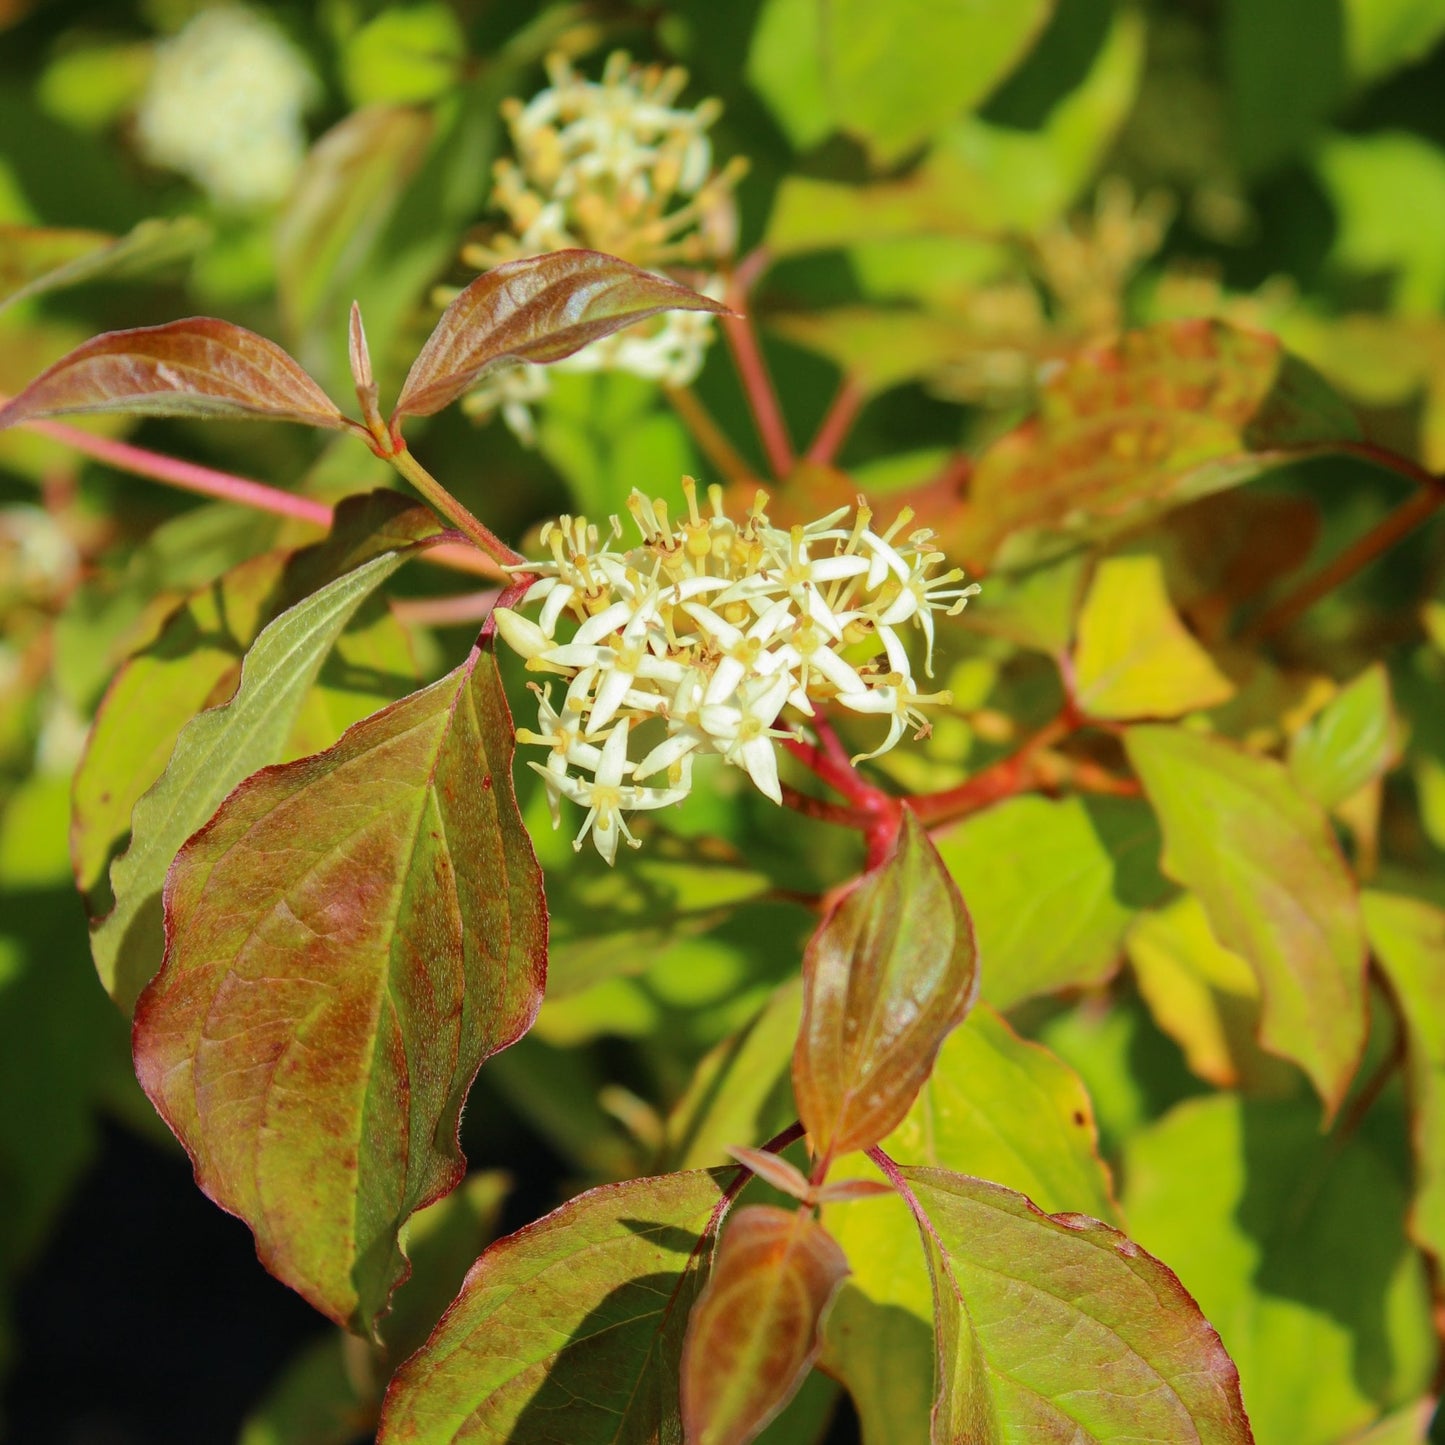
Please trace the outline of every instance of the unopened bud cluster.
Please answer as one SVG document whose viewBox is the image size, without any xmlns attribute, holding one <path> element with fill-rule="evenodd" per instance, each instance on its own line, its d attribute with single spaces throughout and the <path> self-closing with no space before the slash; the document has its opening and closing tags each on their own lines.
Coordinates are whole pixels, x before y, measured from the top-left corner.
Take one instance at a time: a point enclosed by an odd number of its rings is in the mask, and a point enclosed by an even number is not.
<svg viewBox="0 0 1445 1445">
<path fill-rule="evenodd" d="M 627 506 L 642 540 L 622 549 L 622 524 L 615 516 L 606 537 L 583 517 L 563 517 L 542 531 L 551 559 L 518 568 L 536 576 L 520 604 L 541 603 L 536 621 L 506 608 L 496 611 L 497 630 L 534 671 L 557 674 L 565 684 L 557 700 L 551 685 L 533 686 L 539 701 L 539 728 L 518 730 L 518 740 L 550 748 L 546 763 L 529 763 L 545 780 L 555 826 L 565 796 L 588 810 L 574 847 L 590 834 L 599 853 L 611 864 L 621 838 L 638 847 L 622 814 L 668 806 L 687 797 L 695 756 L 714 753 L 746 772 L 762 793 L 781 803 L 775 741 L 794 734 L 777 723 L 785 707 L 811 718 L 820 702 L 888 720 L 887 734 L 867 759 L 893 748 L 911 726 L 923 737 L 931 728 L 923 708 L 950 704 L 949 692 L 920 693 L 901 631 L 910 624 L 924 635 L 926 675 L 930 675 L 935 611 L 957 614 L 977 590 L 958 569 L 938 571 L 944 560 L 927 528 L 903 534 L 913 517 L 907 508 L 881 533 L 864 502 L 787 531 L 769 524 L 762 491 L 741 523 L 727 517 L 716 486 L 700 509 L 695 484 L 685 477 L 686 514 L 673 521 L 665 504 L 634 490 Z M 557 637 L 564 620 L 577 624 L 570 638 Z"/>
<path fill-rule="evenodd" d="M 562 56 L 548 61 L 549 86 L 524 104 L 514 99 L 502 107 L 518 159 L 498 161 L 493 202 L 507 217 L 508 229 L 463 250 L 463 261 L 484 270 L 510 259 L 577 247 L 606 252 L 653 271 L 680 264 L 709 272 L 736 249 L 736 219 L 732 190 L 745 167 L 740 161 L 715 172 L 708 130 L 722 109 L 713 99 L 688 109 L 675 104 L 688 78 L 683 69 L 635 66 L 620 51 L 609 58 L 599 83 L 582 79 Z M 565 371 L 619 370 L 678 387 L 695 379 L 713 335 L 713 317 L 680 310 L 597 341 L 555 367 Z M 500 410 L 509 427 L 527 442 L 534 440 L 530 404 L 548 394 L 547 372 L 524 366 L 491 373 L 463 404 L 475 415 Z M 704 293 L 721 300 L 722 281 L 714 274 L 689 280 Z"/>
</svg>

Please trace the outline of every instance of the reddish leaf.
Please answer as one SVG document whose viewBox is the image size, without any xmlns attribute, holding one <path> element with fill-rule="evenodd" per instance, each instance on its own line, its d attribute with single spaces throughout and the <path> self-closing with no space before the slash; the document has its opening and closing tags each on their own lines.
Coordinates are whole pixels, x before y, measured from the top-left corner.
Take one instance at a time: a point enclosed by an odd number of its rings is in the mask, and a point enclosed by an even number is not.
<svg viewBox="0 0 1445 1445">
<path fill-rule="evenodd" d="M 932 1438 L 939 1445 L 999 1445 L 1027 1441 L 1032 1445 L 1120 1445 L 1144 1440 L 1190 1442 L 1194 1445 L 1250 1445 L 1253 1439 L 1241 1400 L 1238 1372 L 1195 1302 L 1170 1270 L 1111 1227 L 1078 1214 L 1046 1215 L 1012 1190 L 940 1169 L 908 1168 L 900 1172 L 927 1217 L 918 1222 L 933 1278 L 938 1367 Z"/>
<path fill-rule="evenodd" d="M 491 654 L 478 651 L 448 677 L 355 725 L 326 753 L 260 772 L 243 783 L 178 854 L 166 882 L 166 960 L 138 1004 L 134 1037 L 137 1072 L 147 1093 L 190 1153 L 201 1188 L 252 1227 L 263 1263 L 328 1316 L 361 1332 L 369 1331 L 407 1268 L 396 1233 L 412 1212 L 454 1188 L 465 1168 L 455 1139 L 461 1104 L 481 1061 L 525 1032 L 539 1005 L 545 970 L 546 918 L 540 876 L 511 787 L 512 725 Z"/>
<path fill-rule="evenodd" d="M 804 1012 L 792 1062 L 795 1097 L 815 1154 L 823 1160 L 877 1143 L 901 1121 L 929 1074 L 942 1040 L 965 1016 L 978 992 L 974 931 L 964 902 L 921 823 L 907 810 L 891 856 L 844 897 L 810 941 L 804 957 Z"/>
<path fill-rule="evenodd" d="M 1339 441 L 1358 438 L 1354 417 L 1307 366 L 1285 355 L 1276 338 L 1214 321 L 1193 320 L 1155 325 L 1085 350 L 1050 376 L 1043 387 L 1037 415 L 985 451 L 972 477 L 968 515 L 949 543 L 976 566 L 1021 563 L 1059 549 L 1080 538 L 1106 536 L 1185 501 L 1237 485 L 1271 466 Z"/>
<path fill-rule="evenodd" d="M 612 1445 L 679 1440 L 678 1371 L 687 1313 L 708 1270 L 708 1252 L 697 1247 L 722 1198 L 721 1183 L 736 1171 L 685 1172 L 598 1187 L 576 1198 L 552 1214 L 489 1247 L 469 1273 L 460 1293 L 424 1347 L 403 1366 L 389 1386 L 378 1436 L 379 1445 L 450 1445 L 454 1442 L 507 1441 L 509 1445 Z"/>
<path fill-rule="evenodd" d="M 781 1192 L 803 1202 L 809 1199 L 810 1186 L 805 1176 L 789 1161 L 777 1154 L 746 1146 L 732 1145 L 728 1151 L 752 1172 Z"/>
<path fill-rule="evenodd" d="M 546 363 L 566 357 L 591 342 L 666 310 L 681 309 L 726 314 L 728 308 L 679 284 L 602 253 L 571 249 L 503 263 L 472 282 L 448 307 L 407 375 L 395 416 L 430 415 L 442 409 L 473 385 L 485 370 L 500 362 Z"/>
<path fill-rule="evenodd" d="M 33 419 L 66 413 L 99 412 L 286 420 L 329 429 L 344 429 L 347 421 L 312 378 L 278 345 L 244 328 L 213 318 L 190 318 L 156 326 L 108 333 L 91 339 L 58 361 L 0 410 L 0 429 Z"/>
<path fill-rule="evenodd" d="M 682 1418 L 687 1445 L 746 1445 L 777 1415 L 797 1391 L 821 1348 L 821 1317 L 849 1270 L 840 1247 L 809 1212 L 754 1205 L 736 1212 L 728 1223 L 715 1258 L 712 1275 L 693 1309 L 683 1352 L 681 1383 Z"/>
</svg>

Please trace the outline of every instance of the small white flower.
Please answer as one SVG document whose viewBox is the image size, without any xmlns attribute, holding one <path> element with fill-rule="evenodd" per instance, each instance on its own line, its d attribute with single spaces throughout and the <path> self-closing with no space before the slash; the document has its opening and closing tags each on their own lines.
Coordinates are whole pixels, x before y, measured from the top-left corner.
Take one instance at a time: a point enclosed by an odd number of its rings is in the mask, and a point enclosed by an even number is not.
<svg viewBox="0 0 1445 1445">
<path fill-rule="evenodd" d="M 507 217 L 506 230 L 463 251 L 463 262 L 485 270 L 506 260 L 576 247 L 602 251 L 654 271 L 681 265 L 710 272 L 696 288 L 721 301 L 725 288 L 717 266 L 735 251 L 737 229 L 732 189 L 746 168 L 740 161 L 716 170 L 707 132 L 721 111 L 714 100 L 687 108 L 675 104 L 688 79 L 685 70 L 633 65 L 621 51 L 609 58 L 599 81 L 583 79 L 561 55 L 548 59 L 549 86 L 524 105 L 513 99 L 502 107 L 517 158 L 497 163 L 493 203 Z M 702 312 L 670 312 L 601 339 L 547 368 L 524 366 L 499 369 L 486 375 L 463 403 L 469 412 L 485 417 L 496 411 L 524 444 L 534 446 L 537 434 L 530 407 L 550 393 L 550 370 L 573 372 L 621 371 L 671 386 L 688 386 L 699 373 L 715 333 L 714 317 Z"/>
<path fill-rule="evenodd" d="M 950 704 L 948 692 L 920 693 L 898 628 L 911 620 L 923 630 L 931 656 L 933 611 L 958 612 L 976 591 L 956 570 L 934 575 L 943 558 L 922 530 L 898 546 L 892 540 L 912 515 L 906 512 L 882 536 L 871 530 L 872 514 L 861 502 L 851 528 L 839 528 L 846 509 L 789 532 L 770 526 L 762 492 L 741 524 L 725 516 L 716 487 L 705 515 L 691 478 L 683 480 L 687 509 L 672 521 L 665 503 L 634 491 L 627 504 L 642 541 L 622 552 L 618 522 L 606 540 L 586 519 L 565 517 L 542 532 L 551 559 L 517 568 L 537 574 L 521 605 L 541 604 L 536 623 L 510 609 L 497 612 L 498 633 L 535 668 L 570 678 L 561 711 L 553 709 L 548 688 L 540 688 L 538 730 L 518 730 L 518 740 L 550 748 L 547 762 L 530 764 L 544 778 L 555 823 L 563 796 L 588 809 L 576 845 L 591 837 L 600 854 L 612 863 L 621 838 L 636 846 L 623 814 L 662 807 L 687 796 L 694 758 L 711 752 L 744 772 L 767 798 L 781 802 L 776 742 L 793 734 L 778 718 L 786 706 L 812 717 L 820 701 L 888 721 L 887 735 L 862 761 L 892 749 L 911 726 L 922 736 L 929 728 L 927 710 Z M 638 761 L 629 757 L 631 732 L 647 720 L 652 741 Z M 571 637 L 558 631 L 570 619 Z"/>
</svg>

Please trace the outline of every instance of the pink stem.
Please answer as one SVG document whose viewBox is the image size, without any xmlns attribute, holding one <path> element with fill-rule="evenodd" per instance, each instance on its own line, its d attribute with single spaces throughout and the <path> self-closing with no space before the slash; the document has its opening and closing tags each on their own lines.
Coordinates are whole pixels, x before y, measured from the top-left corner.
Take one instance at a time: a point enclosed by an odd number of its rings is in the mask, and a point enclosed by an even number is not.
<svg viewBox="0 0 1445 1445">
<path fill-rule="evenodd" d="M 907 1205 L 922 1230 L 932 1237 L 942 1251 L 944 1247 L 942 1241 L 923 1207 L 894 1161 L 878 1145 L 865 1151 L 866 1155 L 882 1172 Z"/>
<path fill-rule="evenodd" d="M 155 453 L 126 443 L 100 437 L 66 424 L 45 420 L 22 422 L 25 427 L 130 474 L 163 481 L 181 489 L 309 523 L 323 529 L 331 526 L 332 508 L 325 503 L 216 470 Z"/>
<path fill-rule="evenodd" d="M 851 376 L 845 375 L 831 404 L 806 454 L 806 459 L 810 462 L 822 466 L 832 465 L 848 436 L 866 397 L 864 391 Z"/>
<path fill-rule="evenodd" d="M 333 520 L 333 508 L 321 501 L 122 442 L 104 438 L 65 424 L 46 420 L 36 420 L 20 423 L 27 428 L 126 473 L 171 485 L 183 490 L 329 529 Z M 494 578 L 500 570 L 497 564 L 471 544 L 445 543 L 420 554 L 427 560 L 454 570 Z"/>
</svg>

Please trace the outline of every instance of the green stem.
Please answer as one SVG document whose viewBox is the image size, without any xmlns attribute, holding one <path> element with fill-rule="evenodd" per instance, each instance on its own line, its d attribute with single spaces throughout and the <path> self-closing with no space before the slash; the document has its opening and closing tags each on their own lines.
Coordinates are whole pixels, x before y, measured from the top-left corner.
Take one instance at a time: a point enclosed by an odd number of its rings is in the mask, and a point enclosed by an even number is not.
<svg viewBox="0 0 1445 1445">
<path fill-rule="evenodd" d="M 449 520 L 482 551 L 502 566 L 524 566 L 527 559 L 503 542 L 421 465 L 402 442 L 396 450 L 385 454 L 385 458 L 439 512 Z"/>
</svg>

